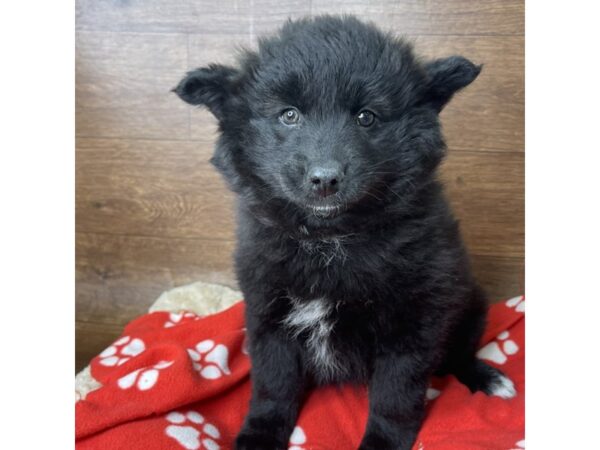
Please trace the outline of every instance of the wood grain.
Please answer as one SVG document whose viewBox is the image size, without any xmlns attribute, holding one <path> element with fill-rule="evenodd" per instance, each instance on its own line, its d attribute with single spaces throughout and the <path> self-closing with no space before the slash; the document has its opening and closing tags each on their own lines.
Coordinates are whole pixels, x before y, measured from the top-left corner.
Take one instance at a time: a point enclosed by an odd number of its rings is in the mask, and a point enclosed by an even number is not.
<svg viewBox="0 0 600 450">
<path fill-rule="evenodd" d="M 450 150 L 447 160 L 442 164 L 441 177 L 456 215 L 460 221 L 461 229 L 468 248 L 473 254 L 522 257 L 524 256 L 524 156 L 520 153 L 484 153 L 457 151 Z"/>
<path fill-rule="evenodd" d="M 370 20 L 398 32 L 414 34 L 458 35 L 524 35 L 523 0 L 484 0 L 475 2 L 470 0 L 407 0 L 400 2 L 392 0 L 375 1 L 351 0 L 296 0 L 285 2 L 270 0 L 238 1 L 234 0 L 223 0 L 218 2 L 202 0 L 76 0 L 76 27 L 81 30 L 92 30 L 197 33 L 209 34 L 238 33 L 255 34 L 269 32 L 278 27 L 289 17 L 325 14 L 354 14 L 366 20 Z"/>
<path fill-rule="evenodd" d="M 509 258 L 493 256 L 489 256 L 471 255 L 472 270 L 476 279 L 486 292 L 491 303 L 496 303 L 524 293 L 525 289 L 524 266 L 523 258 Z"/>
<path fill-rule="evenodd" d="M 228 64 L 234 64 L 241 48 L 254 48 L 257 41 L 247 34 L 230 34 L 189 34 L 188 39 L 188 68 L 192 69 L 213 63 Z"/>
<path fill-rule="evenodd" d="M 310 16 L 310 2 L 303 0 L 295 0 L 284 2 L 269 0 L 240 1 L 234 0 L 222 0 L 217 2 L 206 0 L 131 0 L 126 2 L 117 0 L 77 0 L 76 5 L 77 28 L 81 30 L 140 31 L 146 32 L 181 33 L 224 34 L 228 33 L 253 35 L 271 31 L 277 28 L 288 18 Z"/>
<path fill-rule="evenodd" d="M 212 151 L 212 141 L 203 142 L 94 139 L 79 138 L 76 162 L 76 227 L 77 231 L 164 237 L 189 237 L 209 239 L 234 239 L 233 214 L 233 197 L 218 173 L 208 162 Z"/>
<path fill-rule="evenodd" d="M 479 1 L 465 0 L 406 0 L 402 1 L 390 0 L 369 1 L 357 0 L 312 0 L 312 14 L 354 14 L 364 20 L 370 20 L 385 28 L 398 33 L 413 35 L 419 34 L 444 35 L 524 35 L 524 25 L 523 2 L 519 0 L 483 0 Z"/>
<path fill-rule="evenodd" d="M 187 65 L 187 37 L 183 35 L 163 35 L 132 33 L 79 32 L 77 36 L 76 57 L 76 131 L 78 136 L 90 136 L 151 138 L 188 137 L 189 109 L 170 92 L 185 72 Z"/>
<path fill-rule="evenodd" d="M 76 239 L 77 295 L 77 320 L 101 323 L 114 323 L 123 324 L 147 310 L 153 301 L 165 290 L 199 280 L 214 282 L 234 287 L 236 284 L 231 261 L 234 243 L 230 241 L 191 239 L 157 238 L 134 236 L 119 236 L 79 232 Z"/>
</svg>

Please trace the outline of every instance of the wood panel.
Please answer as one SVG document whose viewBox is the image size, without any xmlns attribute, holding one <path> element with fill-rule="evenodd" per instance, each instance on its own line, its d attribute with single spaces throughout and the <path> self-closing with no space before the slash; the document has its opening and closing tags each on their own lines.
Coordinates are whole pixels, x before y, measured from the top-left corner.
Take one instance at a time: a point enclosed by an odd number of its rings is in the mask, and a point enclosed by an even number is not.
<svg viewBox="0 0 600 450">
<path fill-rule="evenodd" d="M 187 37 L 183 35 L 171 35 L 127 33 L 78 32 L 77 36 L 76 57 L 76 131 L 79 136 L 127 137 L 146 138 L 188 138 L 189 110 L 171 91 L 187 68 Z"/>
<path fill-rule="evenodd" d="M 255 39 L 252 39 L 250 35 L 244 34 L 233 34 L 190 34 L 188 41 L 188 69 L 192 69 L 212 63 L 229 64 L 234 64 L 237 56 L 241 48 L 252 48 L 255 44 Z"/>
<path fill-rule="evenodd" d="M 300 17 L 310 15 L 310 2 L 305 0 L 295 0 L 284 2 L 269 0 L 258 0 L 248 1 L 226 0 L 217 1 L 203 0 L 131 0 L 126 2 L 117 0 L 77 0 L 76 5 L 77 28 L 84 30 L 95 30 L 193 33 L 212 34 L 222 34 L 227 33 L 252 35 L 267 32 L 277 28 L 289 17 Z"/>
<path fill-rule="evenodd" d="M 401 2 L 393 0 L 368 1 L 358 0 L 296 0 L 285 2 L 273 0 L 258 0 L 250 1 L 222 0 L 218 2 L 205 0 L 76 0 L 77 29 L 92 30 L 201 33 L 205 34 L 240 33 L 253 34 L 272 31 L 289 17 L 324 14 L 352 14 L 402 33 L 445 35 L 524 35 L 523 1 L 518 0 L 484 0 L 480 1 L 462 0 L 406 0 Z"/>
<path fill-rule="evenodd" d="M 524 257 L 524 155 L 520 153 L 482 153 L 451 150 L 441 169 L 441 177 L 456 215 L 460 221 L 462 232 L 468 248 L 475 255 Z"/>
<path fill-rule="evenodd" d="M 374 1 L 352 0 L 312 0 L 312 14 L 353 14 L 365 20 L 370 20 L 385 28 L 398 33 L 440 35 L 524 35 L 523 1 L 517 0 L 426 0 L 384 0 Z"/>
<path fill-rule="evenodd" d="M 524 262 L 523 258 L 509 258 L 493 256 L 488 256 L 472 255 L 471 258 L 472 269 L 475 277 L 479 283 L 485 290 L 491 302 L 494 303 L 525 293 Z"/>
<path fill-rule="evenodd" d="M 149 236 L 178 237 L 190 237 L 210 239 L 234 239 L 233 214 L 233 196 L 226 187 L 220 176 L 208 161 L 212 152 L 212 141 L 198 142 L 96 139 L 78 138 L 76 183 L 76 215 L 78 231 Z"/>
<path fill-rule="evenodd" d="M 234 246 L 232 241 L 164 238 L 132 236 L 119 236 L 79 232 L 76 239 L 77 281 L 76 307 L 78 320 L 95 322 L 124 324 L 139 314 L 145 312 L 151 304 L 163 291 L 176 286 L 200 280 L 224 284 L 232 287 L 236 285 L 231 259 Z"/>
</svg>

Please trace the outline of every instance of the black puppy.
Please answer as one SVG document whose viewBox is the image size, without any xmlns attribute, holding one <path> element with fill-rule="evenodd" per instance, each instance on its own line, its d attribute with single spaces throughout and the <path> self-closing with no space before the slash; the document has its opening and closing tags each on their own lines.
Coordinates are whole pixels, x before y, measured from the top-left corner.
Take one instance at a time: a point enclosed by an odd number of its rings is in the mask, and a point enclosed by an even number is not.
<svg viewBox="0 0 600 450">
<path fill-rule="evenodd" d="M 360 449 L 410 449 L 424 416 L 424 397 L 430 375 L 451 373 L 472 390 L 511 398 L 515 393 L 512 382 L 499 371 L 474 358 L 487 313 L 487 301 L 473 279 L 456 222 L 436 178 L 436 170 L 446 151 L 437 114 L 457 91 L 475 80 L 481 68 L 458 56 L 424 63 L 415 57 L 410 45 L 353 18 L 324 17 L 288 22 L 276 36 L 261 40 L 258 51 L 245 52 L 237 68 L 215 65 L 189 72 L 174 91 L 189 104 L 207 106 L 219 121 L 220 135 L 212 161 L 239 197 L 236 269 L 245 298 L 253 390 L 249 413 L 236 442 L 237 449 L 286 449 L 306 389 L 325 383 L 355 382 L 368 384 L 370 403 L 368 424 Z"/>
</svg>

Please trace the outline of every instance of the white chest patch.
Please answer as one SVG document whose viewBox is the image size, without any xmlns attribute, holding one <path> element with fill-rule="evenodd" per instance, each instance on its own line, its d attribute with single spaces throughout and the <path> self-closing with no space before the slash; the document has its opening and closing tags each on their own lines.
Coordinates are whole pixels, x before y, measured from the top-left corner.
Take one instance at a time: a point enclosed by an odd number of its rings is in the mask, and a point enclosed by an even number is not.
<svg viewBox="0 0 600 450">
<path fill-rule="evenodd" d="M 340 365 L 332 348 L 330 339 L 330 335 L 334 325 L 334 320 L 331 316 L 333 304 L 325 299 L 321 298 L 308 301 L 301 301 L 298 299 L 292 298 L 293 307 L 283 322 L 284 326 L 290 330 L 295 338 L 306 332 L 308 336 L 305 342 L 306 349 L 315 368 L 323 378 L 331 378 L 334 374 L 340 370 Z"/>
</svg>

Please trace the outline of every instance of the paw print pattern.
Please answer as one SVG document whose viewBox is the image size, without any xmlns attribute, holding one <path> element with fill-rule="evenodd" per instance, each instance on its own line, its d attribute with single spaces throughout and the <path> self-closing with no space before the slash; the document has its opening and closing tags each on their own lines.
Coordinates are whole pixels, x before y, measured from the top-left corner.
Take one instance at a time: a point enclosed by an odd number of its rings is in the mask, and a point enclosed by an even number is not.
<svg viewBox="0 0 600 450">
<path fill-rule="evenodd" d="M 198 320 L 202 318 L 194 313 L 188 312 L 180 312 L 178 313 L 169 313 L 169 319 L 163 324 L 164 328 L 168 328 L 173 327 L 179 325 L 183 323 Z"/>
<path fill-rule="evenodd" d="M 145 343 L 140 339 L 136 338 L 132 339 L 128 336 L 124 336 L 107 348 L 99 355 L 100 359 L 99 364 L 110 367 L 122 365 L 132 357 L 137 356 L 145 350 Z"/>
<path fill-rule="evenodd" d="M 228 349 L 224 344 L 216 344 L 211 339 L 199 342 L 193 349 L 186 349 L 193 363 L 194 369 L 204 378 L 212 380 L 217 379 L 225 375 L 231 374 L 228 364 L 228 358 L 229 354 Z"/>
<path fill-rule="evenodd" d="M 161 361 L 154 366 L 138 369 L 118 379 L 117 383 L 120 388 L 124 390 L 131 388 L 135 385 L 140 391 L 150 390 L 156 383 L 158 381 L 160 370 L 164 369 L 172 365 L 174 361 Z"/>
<path fill-rule="evenodd" d="M 300 426 L 296 426 L 293 431 L 290 437 L 288 450 L 306 450 L 301 446 L 307 442 L 306 435 L 304 431 Z"/>
<path fill-rule="evenodd" d="M 420 441 L 419 440 L 417 450 L 425 450 L 425 448 L 422 442 Z"/>
<path fill-rule="evenodd" d="M 520 440 L 515 444 L 515 448 L 509 450 L 521 450 L 525 448 L 525 440 Z"/>
<path fill-rule="evenodd" d="M 189 450 L 197 450 L 201 449 L 210 450 L 219 450 L 220 446 L 217 440 L 221 438 L 219 430 L 213 425 L 207 422 L 202 415 L 194 411 L 189 411 L 185 414 L 175 411 L 168 413 L 165 417 L 170 424 L 165 429 L 166 435 L 173 439 L 183 448 Z"/>
<path fill-rule="evenodd" d="M 508 361 L 508 356 L 516 354 L 519 350 L 518 345 L 513 340 L 509 339 L 509 331 L 504 331 L 497 335 L 496 341 L 489 343 L 477 352 L 477 356 L 481 359 L 489 360 L 498 364 L 504 364 Z"/>
<path fill-rule="evenodd" d="M 524 296 L 519 296 L 510 299 L 505 302 L 506 306 L 510 308 L 514 308 L 516 312 L 525 312 L 525 303 Z"/>
</svg>

